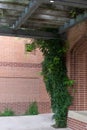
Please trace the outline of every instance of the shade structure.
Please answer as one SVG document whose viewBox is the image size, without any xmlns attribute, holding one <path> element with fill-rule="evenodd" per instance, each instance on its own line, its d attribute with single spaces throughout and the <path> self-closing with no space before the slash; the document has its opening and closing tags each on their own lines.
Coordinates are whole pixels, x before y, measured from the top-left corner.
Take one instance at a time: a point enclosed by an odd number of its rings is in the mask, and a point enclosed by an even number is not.
<svg viewBox="0 0 87 130">
<path fill-rule="evenodd" d="M 77 0 L 79 1 L 73 0 L 53 0 L 53 2 L 50 0 L 0 0 L 0 34 L 3 35 L 11 35 L 11 34 L 15 36 L 29 37 L 42 38 L 50 39 L 51 38 L 57 38 L 56 33 L 55 35 L 51 32 L 50 34 L 50 30 L 53 29 L 59 30 L 59 33 L 62 33 L 69 28 L 82 21 L 87 19 L 87 15 L 86 11 L 87 7 L 87 0 Z M 72 18 L 70 14 L 70 13 L 74 8 L 78 8 L 83 10 L 85 11 L 83 15 L 82 14 L 78 17 L 75 19 Z M 21 32 L 22 34 L 19 33 Z"/>
</svg>

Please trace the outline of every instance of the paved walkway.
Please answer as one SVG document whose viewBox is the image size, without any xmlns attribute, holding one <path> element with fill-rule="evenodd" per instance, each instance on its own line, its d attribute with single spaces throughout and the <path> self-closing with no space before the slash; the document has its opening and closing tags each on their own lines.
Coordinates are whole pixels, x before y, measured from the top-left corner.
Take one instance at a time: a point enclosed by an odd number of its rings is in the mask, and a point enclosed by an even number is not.
<svg viewBox="0 0 87 130">
<path fill-rule="evenodd" d="M 0 117 L 0 130 L 57 130 L 51 127 L 54 122 L 52 119 L 52 114 L 41 114 L 37 116 L 22 116 L 8 117 Z M 64 129 L 57 129 L 60 130 L 71 130 L 68 128 Z"/>
</svg>

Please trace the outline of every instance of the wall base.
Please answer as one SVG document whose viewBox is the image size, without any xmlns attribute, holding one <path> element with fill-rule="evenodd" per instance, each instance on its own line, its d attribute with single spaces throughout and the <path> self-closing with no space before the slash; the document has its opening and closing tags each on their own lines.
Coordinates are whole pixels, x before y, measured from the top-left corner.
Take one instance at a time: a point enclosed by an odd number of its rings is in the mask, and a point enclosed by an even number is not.
<svg viewBox="0 0 87 130">
<path fill-rule="evenodd" d="M 73 130 L 87 130 L 87 115 L 86 111 L 77 111 L 79 112 L 75 111 L 69 111 L 68 118 L 68 127 L 72 129 Z"/>
<path fill-rule="evenodd" d="M 16 115 L 23 115 L 25 113 L 29 106 L 30 103 L 31 105 L 31 102 L 16 102 L 12 103 L 0 103 L 0 112 L 4 111 L 7 107 L 8 108 L 14 111 Z M 37 102 L 38 105 L 38 109 L 40 114 L 43 113 L 50 113 L 51 111 L 51 106 L 49 102 Z"/>
</svg>

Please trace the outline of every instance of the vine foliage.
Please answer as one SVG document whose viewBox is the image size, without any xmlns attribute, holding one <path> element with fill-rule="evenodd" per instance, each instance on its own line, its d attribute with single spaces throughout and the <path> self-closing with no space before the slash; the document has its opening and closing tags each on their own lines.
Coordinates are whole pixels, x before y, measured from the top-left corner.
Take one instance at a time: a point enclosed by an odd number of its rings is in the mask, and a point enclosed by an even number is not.
<svg viewBox="0 0 87 130">
<path fill-rule="evenodd" d="M 32 43 L 34 45 L 39 47 L 42 52 L 44 56 L 44 60 L 42 64 L 42 73 L 46 87 L 48 93 L 49 93 L 51 101 L 51 105 L 54 115 L 55 123 L 54 127 L 59 128 L 63 128 L 67 127 L 67 119 L 68 109 L 72 102 L 72 98 L 68 91 L 68 87 L 73 85 L 73 80 L 70 80 L 67 75 L 66 62 L 66 56 L 67 48 L 66 43 L 59 35 L 59 39 L 43 40 L 36 40 L 36 42 Z M 30 45 L 31 47 L 31 44 Z"/>
</svg>

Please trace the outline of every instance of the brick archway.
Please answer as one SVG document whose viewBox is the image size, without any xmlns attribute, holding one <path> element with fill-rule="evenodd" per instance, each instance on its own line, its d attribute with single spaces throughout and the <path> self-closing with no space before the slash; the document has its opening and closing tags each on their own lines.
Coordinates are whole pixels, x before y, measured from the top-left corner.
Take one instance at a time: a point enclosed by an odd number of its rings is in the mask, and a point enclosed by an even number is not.
<svg viewBox="0 0 87 130">
<path fill-rule="evenodd" d="M 78 41 L 80 42 L 77 42 L 70 52 L 70 77 L 75 80 L 75 84 L 74 87 L 75 91 L 73 96 L 74 96 L 73 106 L 71 108 L 78 111 L 85 110 L 87 110 L 87 38 L 83 38 Z"/>
</svg>

